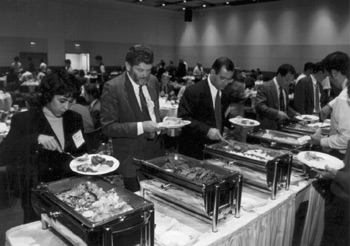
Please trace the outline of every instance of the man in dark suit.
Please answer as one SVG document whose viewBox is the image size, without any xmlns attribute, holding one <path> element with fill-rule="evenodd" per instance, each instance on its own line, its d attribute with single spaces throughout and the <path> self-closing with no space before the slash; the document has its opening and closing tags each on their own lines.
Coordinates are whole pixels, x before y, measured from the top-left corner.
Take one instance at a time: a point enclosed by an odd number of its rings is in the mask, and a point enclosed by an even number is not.
<svg viewBox="0 0 350 246">
<path fill-rule="evenodd" d="M 321 84 L 322 81 L 325 77 L 324 70 L 321 62 L 314 64 L 313 71 L 311 75 L 303 78 L 298 82 L 295 88 L 294 97 L 294 104 L 296 111 L 302 114 L 318 114 L 321 108 L 326 105 L 327 101 L 327 94 L 325 93 Z"/>
<path fill-rule="evenodd" d="M 182 132 L 179 138 L 179 145 L 178 147 L 179 153 L 198 159 L 203 159 L 202 151 L 205 144 L 211 144 L 223 139 L 221 134 L 223 129 L 222 119 L 225 106 L 220 103 L 225 100 L 220 97 L 224 96 L 221 92 L 227 85 L 233 81 L 234 65 L 232 61 L 225 57 L 221 57 L 214 62 L 207 80 L 203 80 L 187 88 L 181 98 L 178 110 L 178 117 L 191 121 L 191 124 L 183 128 Z"/>
<path fill-rule="evenodd" d="M 282 64 L 278 69 L 276 77 L 273 78 L 273 80 L 267 82 L 260 87 L 257 93 L 257 97 L 256 110 L 258 115 L 258 119 L 261 123 L 261 127 L 265 129 L 271 129 L 276 130 L 278 127 L 278 125 L 283 123 L 283 121 L 287 120 L 291 117 L 292 118 L 299 114 L 289 107 L 289 101 L 288 94 L 285 88 L 288 88 L 289 83 L 292 81 L 295 75 L 295 70 L 293 66 L 289 64 Z"/>
<path fill-rule="evenodd" d="M 101 117 L 102 131 L 105 136 L 112 138 L 114 155 L 120 162 L 120 166 L 117 171 L 123 175 L 125 188 L 134 191 L 139 190 L 139 184 L 136 177 L 136 168 L 133 162 L 133 158 L 148 160 L 164 154 L 163 142 L 158 133 L 159 129 L 156 122 L 160 122 L 159 105 L 157 94 L 157 89 L 158 81 L 151 73 L 152 65 L 154 58 L 153 51 L 146 47 L 141 45 L 135 45 L 130 48 L 126 56 L 126 71 L 119 76 L 105 83 L 102 96 L 101 105 Z"/>
</svg>

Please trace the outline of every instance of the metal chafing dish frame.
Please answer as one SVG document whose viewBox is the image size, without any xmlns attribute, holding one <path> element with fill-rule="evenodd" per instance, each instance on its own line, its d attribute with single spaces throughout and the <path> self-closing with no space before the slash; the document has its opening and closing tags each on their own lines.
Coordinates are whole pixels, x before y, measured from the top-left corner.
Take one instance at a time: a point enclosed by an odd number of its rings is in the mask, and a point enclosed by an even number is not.
<svg viewBox="0 0 350 246">
<path fill-rule="evenodd" d="M 305 129 L 298 129 L 294 127 L 297 124 L 301 124 L 299 123 L 294 123 L 292 124 L 281 126 L 281 128 L 280 130 L 284 132 L 304 135 L 311 135 L 315 133 L 316 131 L 317 130 L 311 131 L 309 131 Z M 321 128 L 322 132 L 322 134 L 327 135 L 329 135 L 329 132 L 330 130 L 326 128 Z"/>
<path fill-rule="evenodd" d="M 147 177 L 151 177 L 166 182 L 171 183 L 198 193 L 204 198 L 204 203 L 206 215 L 200 214 L 182 204 L 174 204 L 195 213 L 199 216 L 201 216 L 211 222 L 213 233 L 218 231 L 217 227 L 219 219 L 219 214 L 221 210 L 228 209 L 231 214 L 234 209 L 234 216 L 239 219 L 240 215 L 240 211 L 242 190 L 242 176 L 237 172 L 231 171 L 196 159 L 179 154 L 175 153 L 166 156 L 159 157 L 151 160 L 144 160 L 134 159 L 134 163 L 139 166 L 137 172 Z M 166 160 L 169 158 L 183 158 L 187 160 L 198 164 L 203 163 L 199 166 L 210 167 L 209 169 L 219 171 L 226 174 L 222 180 L 218 181 L 213 181 L 206 183 L 195 182 L 187 179 L 184 177 L 168 172 L 164 169 L 161 168 L 160 163 L 156 164 L 154 162 L 164 161 L 161 164 L 165 164 L 164 159 Z M 228 190 L 228 204 L 220 204 L 220 197 L 222 192 Z"/>
<path fill-rule="evenodd" d="M 32 189 L 32 204 L 37 213 L 41 215 L 42 219 L 43 229 L 47 229 L 53 224 L 59 223 L 64 226 L 88 245 L 95 246 L 111 246 L 117 243 L 114 238 L 130 233 L 135 233 L 139 229 L 140 241 L 140 245 L 154 246 L 154 207 L 153 203 L 144 199 L 131 192 L 120 187 L 115 186 L 107 180 L 97 176 L 84 176 L 82 177 L 74 177 L 48 183 L 43 183 Z M 51 185 L 57 186 L 61 183 L 63 184 L 70 181 L 76 183 L 89 181 L 102 183 L 111 188 L 115 188 L 117 193 L 125 195 L 132 199 L 137 199 L 136 203 L 140 206 L 128 211 L 114 216 L 106 220 L 97 223 L 93 223 L 76 212 L 67 204 L 59 199 L 49 190 Z M 58 231 L 61 235 L 74 244 L 75 243 L 71 241 Z"/>
<path fill-rule="evenodd" d="M 203 153 L 205 155 L 215 156 L 228 161 L 230 165 L 239 165 L 261 172 L 266 173 L 267 188 L 271 188 L 270 194 L 272 200 L 276 199 L 278 188 L 282 187 L 285 183 L 285 190 L 289 190 L 291 176 L 292 164 L 293 155 L 289 152 L 278 150 L 269 149 L 264 147 L 258 146 L 258 149 L 265 149 L 266 151 L 281 152 L 281 155 L 277 156 L 272 160 L 266 162 L 257 160 L 242 156 L 216 149 L 212 146 L 223 145 L 227 145 L 229 143 L 221 142 L 214 144 L 205 146 Z M 257 145 L 248 144 L 230 140 L 232 144 L 236 144 L 253 147 L 257 148 Z M 254 182 L 249 183 L 255 186 Z M 265 188 L 263 187 L 257 187 L 260 188 Z"/>
</svg>

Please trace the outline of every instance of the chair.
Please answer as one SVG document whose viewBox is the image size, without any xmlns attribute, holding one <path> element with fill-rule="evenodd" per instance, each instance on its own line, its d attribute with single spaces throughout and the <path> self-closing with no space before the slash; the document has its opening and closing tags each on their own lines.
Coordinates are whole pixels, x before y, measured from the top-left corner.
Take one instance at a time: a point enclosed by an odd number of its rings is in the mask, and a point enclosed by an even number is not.
<svg viewBox="0 0 350 246">
<path fill-rule="evenodd" d="M 87 147 L 87 151 L 89 154 L 96 153 L 98 150 L 100 146 L 101 140 L 101 134 L 102 130 L 101 127 L 92 131 L 84 133 L 84 139 L 86 143 Z"/>
</svg>

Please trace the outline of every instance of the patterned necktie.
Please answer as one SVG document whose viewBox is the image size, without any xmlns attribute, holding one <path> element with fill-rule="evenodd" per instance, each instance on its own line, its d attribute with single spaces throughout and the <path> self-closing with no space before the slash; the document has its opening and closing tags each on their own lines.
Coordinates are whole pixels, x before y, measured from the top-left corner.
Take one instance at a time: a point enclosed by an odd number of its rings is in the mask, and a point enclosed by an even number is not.
<svg viewBox="0 0 350 246">
<path fill-rule="evenodd" d="M 284 111 L 286 111 L 284 97 L 283 89 L 280 85 L 279 90 L 279 99 L 280 111 L 286 112 Z"/>
<path fill-rule="evenodd" d="M 215 100 L 215 114 L 216 122 L 217 130 L 218 128 L 221 132 L 222 117 L 221 112 L 221 101 L 220 92 L 218 89 L 217 94 Z"/>
<path fill-rule="evenodd" d="M 147 104 L 144 94 L 143 95 L 142 85 L 140 85 L 139 88 L 139 95 L 141 104 L 141 108 L 142 112 L 147 119 L 150 119 L 150 117 Z"/>
<path fill-rule="evenodd" d="M 317 83 L 316 84 L 314 88 L 315 96 L 315 111 L 318 113 L 320 110 L 320 104 L 319 91 L 319 87 Z"/>
</svg>

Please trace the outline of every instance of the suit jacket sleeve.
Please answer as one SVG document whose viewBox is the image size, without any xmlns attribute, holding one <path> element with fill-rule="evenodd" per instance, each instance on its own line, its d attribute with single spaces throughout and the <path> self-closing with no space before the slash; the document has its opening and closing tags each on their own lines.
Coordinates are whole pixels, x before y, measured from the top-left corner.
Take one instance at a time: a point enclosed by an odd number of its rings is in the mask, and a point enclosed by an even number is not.
<svg viewBox="0 0 350 246">
<path fill-rule="evenodd" d="M 268 118 L 274 120 L 278 118 L 278 114 L 279 110 L 271 107 L 269 105 L 268 99 L 269 101 L 269 94 L 268 87 L 266 86 L 262 86 L 261 86 L 259 91 L 258 89 L 256 100 L 257 100 L 256 105 L 256 109 L 258 113 L 259 114 Z"/>
<path fill-rule="evenodd" d="M 137 122 L 125 122 L 121 120 L 122 114 L 128 114 L 126 107 L 127 102 L 126 97 L 122 98 L 121 92 L 116 88 L 116 85 L 113 85 L 114 79 L 104 85 L 103 92 L 101 99 L 101 121 L 103 134 L 110 137 L 114 137 L 137 138 Z"/>
<path fill-rule="evenodd" d="M 302 78 L 297 84 L 295 87 L 294 98 L 294 103 L 296 111 L 300 113 L 301 114 L 306 114 L 306 103 L 305 98 L 306 100 L 305 89 L 305 84 L 307 83 L 303 83 L 307 81 L 304 81 Z"/>
<path fill-rule="evenodd" d="M 198 103 L 198 99 L 196 94 L 191 92 L 189 89 L 186 89 L 181 99 L 178 110 L 178 117 L 182 118 L 184 120 L 188 120 L 192 123 L 188 126 L 191 128 L 191 132 L 194 134 L 202 136 L 206 136 L 208 132 L 211 127 L 202 122 L 199 121 L 193 118 L 193 115 L 195 115 L 195 107 Z"/>
<path fill-rule="evenodd" d="M 39 145 L 37 141 L 39 134 L 37 133 L 27 134 L 26 128 L 28 129 L 26 125 L 28 121 L 20 114 L 16 114 L 18 115 L 13 116 L 10 130 L 7 136 L 0 145 L 0 166 L 11 165 L 15 163 L 19 157 L 24 156 L 29 153 L 34 153 L 37 149 Z"/>
</svg>

